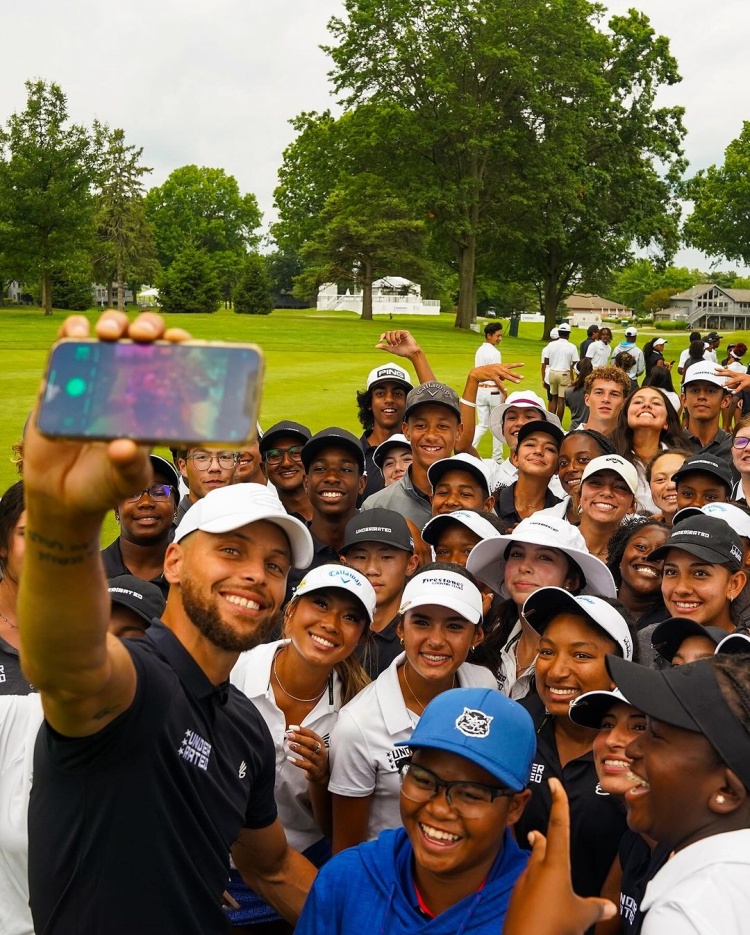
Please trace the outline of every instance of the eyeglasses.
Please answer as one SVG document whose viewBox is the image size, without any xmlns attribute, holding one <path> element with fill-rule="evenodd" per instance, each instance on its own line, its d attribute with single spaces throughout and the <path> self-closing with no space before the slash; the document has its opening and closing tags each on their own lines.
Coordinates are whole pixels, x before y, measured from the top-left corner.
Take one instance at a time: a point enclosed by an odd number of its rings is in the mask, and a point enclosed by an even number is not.
<svg viewBox="0 0 750 935">
<path fill-rule="evenodd" d="M 737 436 L 734 439 L 732 444 L 734 448 L 741 449 L 745 449 L 750 442 L 750 437 Z"/>
<path fill-rule="evenodd" d="M 236 465 L 238 456 L 237 453 L 229 452 L 224 452 L 217 455 L 210 455 L 206 453 L 201 453 L 188 455 L 188 459 L 192 460 L 195 468 L 202 472 L 208 470 L 215 460 L 221 468 L 228 469 Z"/>
<path fill-rule="evenodd" d="M 157 484 L 145 489 L 140 492 L 125 498 L 125 502 L 137 502 L 145 495 L 155 501 L 161 501 L 169 499 L 174 489 L 172 486 L 165 484 Z"/>
<path fill-rule="evenodd" d="M 264 456 L 267 464 L 280 464 L 284 459 L 287 454 L 292 462 L 302 462 L 302 445 L 296 445 L 285 448 L 273 448 L 266 451 Z"/>
<path fill-rule="evenodd" d="M 415 802 L 427 802 L 435 797 L 440 789 L 444 789 L 447 803 L 459 814 L 468 817 L 484 815 L 484 808 L 499 797 L 508 797 L 516 794 L 514 790 L 467 781 L 444 781 L 431 771 L 423 767 L 407 762 L 399 766 L 401 790 L 405 797 Z"/>
</svg>

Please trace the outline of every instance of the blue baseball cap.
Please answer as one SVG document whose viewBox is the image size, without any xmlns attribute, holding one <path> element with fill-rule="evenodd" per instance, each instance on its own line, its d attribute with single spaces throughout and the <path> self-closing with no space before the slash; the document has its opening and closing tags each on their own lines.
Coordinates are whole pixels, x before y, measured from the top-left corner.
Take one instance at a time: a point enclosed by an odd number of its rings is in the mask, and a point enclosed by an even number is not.
<svg viewBox="0 0 750 935">
<path fill-rule="evenodd" d="M 459 755 L 482 767 L 514 791 L 522 791 L 528 785 L 533 756 L 536 750 L 536 738 L 532 718 L 522 706 L 503 695 L 497 689 L 475 688 L 459 688 L 443 692 L 428 704 L 410 739 L 395 745 L 399 747 L 439 749 Z"/>
</svg>

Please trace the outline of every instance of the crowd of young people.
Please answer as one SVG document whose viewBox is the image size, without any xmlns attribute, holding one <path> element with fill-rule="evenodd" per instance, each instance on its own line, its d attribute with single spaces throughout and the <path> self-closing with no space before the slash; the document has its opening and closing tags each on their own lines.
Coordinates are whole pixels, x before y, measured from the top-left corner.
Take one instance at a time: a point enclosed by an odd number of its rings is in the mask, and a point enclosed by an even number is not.
<svg viewBox="0 0 750 935">
<path fill-rule="evenodd" d="M 0 930 L 16 933 L 114 932 L 350 933 L 367 924 L 387 933 L 581 932 L 598 922 L 597 932 L 742 932 L 750 905 L 742 877 L 750 860 L 750 614 L 749 416 L 744 418 L 734 391 L 750 388 L 750 377 L 703 358 L 686 364 L 678 406 L 654 376 L 666 368 L 660 350 L 640 353 L 633 328 L 614 349 L 609 329 L 588 334 L 578 427 L 566 434 L 560 420 L 578 356 L 565 323 L 541 355 L 548 401 L 520 384 L 519 365 L 501 363 L 502 326 L 491 324 L 461 394 L 439 380 L 409 332 L 385 332 L 379 346 L 416 371 L 392 360 L 371 370 L 355 400 L 364 435 L 280 420 L 245 450 L 203 446 L 173 452 L 173 464 L 124 440 L 91 446 L 45 440 L 29 419 L 23 442 L 22 479 L 0 499 L 0 808 Z M 146 313 L 133 323 L 110 311 L 96 325 L 99 339 L 164 337 L 161 319 Z M 110 509 L 120 524 L 120 535 L 100 553 L 100 525 Z M 482 460 L 474 447 L 489 429 L 494 457 Z M 723 414 L 737 402 L 731 434 L 721 427 Z M 87 331 L 75 316 L 63 328 L 70 337 Z"/>
</svg>

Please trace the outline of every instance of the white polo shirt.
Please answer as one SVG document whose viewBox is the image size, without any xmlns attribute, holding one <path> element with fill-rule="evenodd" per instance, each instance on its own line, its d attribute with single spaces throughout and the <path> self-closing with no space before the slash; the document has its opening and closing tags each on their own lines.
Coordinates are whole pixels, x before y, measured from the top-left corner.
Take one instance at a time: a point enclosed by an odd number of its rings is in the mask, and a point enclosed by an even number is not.
<svg viewBox="0 0 750 935">
<path fill-rule="evenodd" d="M 34 931 L 29 905 L 27 816 L 32 779 L 33 756 L 36 738 L 43 720 L 41 697 L 37 694 L 0 696 L 0 931 L 5 935 L 33 935 Z"/>
<path fill-rule="evenodd" d="M 574 344 L 568 340 L 562 338 L 549 343 L 543 352 L 543 358 L 548 360 L 550 370 L 559 371 L 569 371 L 579 359 L 578 351 Z"/>
<path fill-rule="evenodd" d="M 241 654 L 230 675 L 230 681 L 251 700 L 267 724 L 274 742 L 276 766 L 274 792 L 279 818 L 291 846 L 302 852 L 324 836 L 314 819 L 305 771 L 288 761 L 287 756 L 291 753 L 285 742 L 286 721 L 284 713 L 277 707 L 271 681 L 271 667 L 276 653 L 291 641 L 282 640 L 261 645 Z M 322 737 L 327 746 L 340 709 L 341 682 L 334 670 L 328 687 L 301 725 L 314 731 Z"/>
<path fill-rule="evenodd" d="M 396 748 L 395 743 L 409 740 L 420 717 L 407 708 L 398 681 L 397 669 L 404 664 L 407 654 L 401 653 L 381 675 L 341 709 L 331 740 L 331 777 L 328 790 L 335 794 L 355 798 L 372 796 L 368 821 L 367 840 L 374 840 L 382 830 L 400 827 L 398 764 L 411 755 L 409 748 Z M 485 667 L 464 663 L 457 671 L 458 687 L 498 688 L 493 672 Z"/>
<path fill-rule="evenodd" d="M 600 340 L 596 340 L 590 344 L 586 352 L 586 357 L 592 360 L 592 365 L 594 369 L 607 366 L 609 361 L 610 351 L 609 345 Z"/>
<path fill-rule="evenodd" d="M 645 914 L 641 935 L 746 935 L 750 928 L 750 828 L 711 836 L 686 847 L 669 860 L 649 883 L 640 908 Z"/>
<path fill-rule="evenodd" d="M 487 342 L 483 342 L 479 347 L 475 353 L 475 367 L 477 367 L 501 363 L 502 357 L 498 347 Z"/>
</svg>

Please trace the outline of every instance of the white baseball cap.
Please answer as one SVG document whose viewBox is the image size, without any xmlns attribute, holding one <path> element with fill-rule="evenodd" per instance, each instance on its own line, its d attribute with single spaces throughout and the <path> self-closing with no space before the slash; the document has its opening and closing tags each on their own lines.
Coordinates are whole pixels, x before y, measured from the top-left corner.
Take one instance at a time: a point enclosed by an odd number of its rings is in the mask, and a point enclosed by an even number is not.
<svg viewBox="0 0 750 935">
<path fill-rule="evenodd" d="M 564 322 L 557 328 L 559 333 L 570 333 L 572 327 L 568 323 Z"/>
<path fill-rule="evenodd" d="M 479 512 L 472 510 L 458 510 L 450 513 L 434 516 L 426 523 L 421 532 L 422 540 L 431 545 L 436 545 L 440 534 L 444 527 L 451 522 L 457 522 L 463 525 L 482 540 L 500 537 L 499 531 L 486 519 Z"/>
<path fill-rule="evenodd" d="M 590 554 L 580 530 L 562 518 L 537 515 L 522 520 L 511 533 L 480 542 L 471 550 L 466 567 L 474 576 L 502 596 L 508 596 L 503 582 L 507 563 L 506 553 L 512 543 L 523 543 L 552 548 L 562 552 L 578 565 L 585 580 L 581 593 L 616 598 L 616 587 L 611 572 L 601 560 Z"/>
<path fill-rule="evenodd" d="M 664 345 L 669 342 L 665 339 L 661 338 L 657 338 L 652 342 L 652 346 L 663 345 Z"/>
<path fill-rule="evenodd" d="M 625 335 L 627 336 L 631 336 L 635 337 L 638 333 L 636 328 L 634 327 L 630 327 L 625 330 Z"/>
<path fill-rule="evenodd" d="M 490 429 L 497 439 L 503 439 L 503 427 L 505 415 L 509 408 L 534 408 L 539 410 L 538 418 L 548 421 L 562 429 L 560 419 L 554 414 L 547 411 L 546 402 L 533 391 L 523 390 L 514 392 L 507 396 L 504 402 L 493 409 L 490 416 Z"/>
<path fill-rule="evenodd" d="M 305 524 L 286 512 L 275 490 L 271 493 L 267 487 L 259 484 L 245 483 L 225 487 L 213 490 L 190 507 L 175 530 L 174 542 L 178 543 L 188 535 L 199 530 L 207 533 L 218 534 L 234 531 L 254 522 L 267 521 L 280 527 L 288 537 L 292 552 L 292 565 L 297 568 L 306 568 L 312 562 L 314 555 L 313 541 Z"/>
<path fill-rule="evenodd" d="M 368 375 L 366 389 L 369 390 L 374 385 L 381 382 L 392 381 L 403 384 L 408 391 L 413 388 L 412 380 L 408 372 L 401 366 L 393 362 L 389 362 L 373 369 Z"/>
<path fill-rule="evenodd" d="M 588 478 L 599 471 L 610 470 L 614 471 L 624 479 L 634 496 L 638 488 L 638 475 L 635 466 L 618 455 L 609 454 L 593 458 L 585 468 L 581 478 L 581 484 Z"/>
<path fill-rule="evenodd" d="M 295 590 L 293 598 L 319 590 L 331 588 L 345 591 L 359 600 L 366 612 L 370 624 L 375 613 L 376 603 L 376 595 L 374 589 L 368 579 L 362 574 L 354 569 L 344 565 L 332 563 L 316 567 L 308 571 Z"/>
<path fill-rule="evenodd" d="M 707 515 L 717 517 L 726 521 L 735 532 L 741 537 L 750 538 L 750 515 L 732 503 L 724 502 L 711 502 L 700 508 L 701 512 Z M 684 509 L 681 513 L 685 513 Z"/>
<path fill-rule="evenodd" d="M 437 605 L 454 611 L 475 625 L 480 624 L 482 617 L 482 597 L 478 588 L 467 578 L 453 571 L 434 569 L 417 573 L 405 587 L 399 611 L 402 614 L 410 610 L 429 605 Z"/>
<path fill-rule="evenodd" d="M 556 587 L 543 587 L 530 595 L 524 603 L 522 614 L 532 628 L 541 636 L 552 619 L 562 613 L 583 614 L 604 630 L 621 647 L 625 660 L 632 660 L 633 648 L 633 640 L 627 623 L 620 613 L 608 603 L 600 598 L 592 595 L 583 595 L 574 596 L 564 589 Z"/>
<path fill-rule="evenodd" d="M 693 382 L 702 381 L 710 383 L 717 386 L 723 387 L 728 379 L 717 374 L 717 369 L 716 365 L 709 361 L 702 361 L 689 367 L 683 381 L 683 387 Z"/>
<path fill-rule="evenodd" d="M 427 471 L 427 476 L 433 490 L 445 473 L 454 470 L 466 471 L 485 487 L 489 496 L 491 488 L 489 472 L 483 460 L 463 452 L 447 458 L 441 459 L 431 465 Z"/>
<path fill-rule="evenodd" d="M 550 330 L 550 338 L 553 339 L 557 339 L 559 336 L 559 330 L 556 326 Z"/>
</svg>

